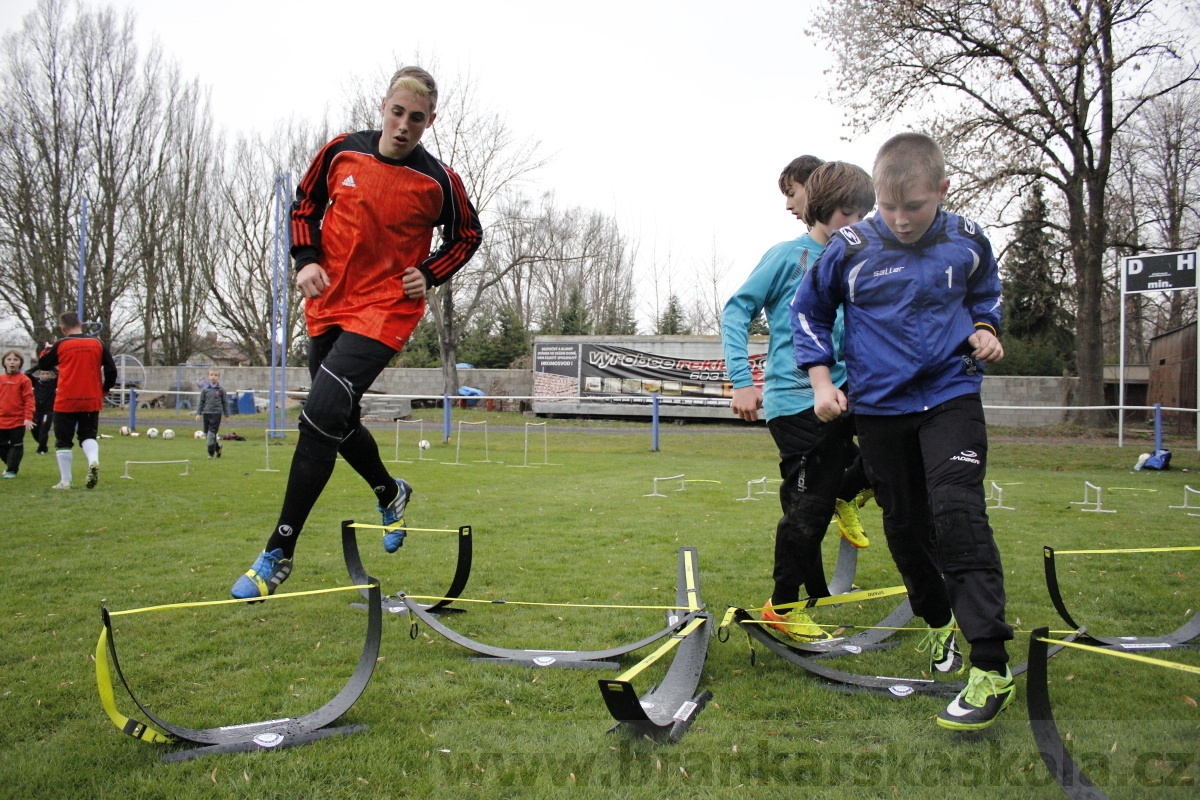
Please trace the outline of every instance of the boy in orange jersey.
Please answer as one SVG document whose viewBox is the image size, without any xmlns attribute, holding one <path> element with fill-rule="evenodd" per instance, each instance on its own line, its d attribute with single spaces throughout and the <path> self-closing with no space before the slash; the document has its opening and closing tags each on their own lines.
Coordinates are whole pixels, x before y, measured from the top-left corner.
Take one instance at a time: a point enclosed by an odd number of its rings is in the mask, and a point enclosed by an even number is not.
<svg viewBox="0 0 1200 800">
<path fill-rule="evenodd" d="M 4 466 L 3 478 L 8 479 L 16 478 L 24 453 L 24 435 L 27 430 L 32 430 L 35 406 L 31 379 L 20 371 L 24 363 L 24 357 L 16 350 L 8 350 L 0 359 L 4 369 L 0 376 L 0 461 Z"/>
<path fill-rule="evenodd" d="M 233 585 L 231 595 L 241 600 L 269 596 L 290 575 L 296 540 L 340 455 L 371 485 L 385 525 L 400 525 L 412 488 L 403 480 L 390 477 L 369 431 L 360 424 L 360 398 L 408 339 L 424 314 L 426 288 L 444 283 L 470 259 L 482 240 L 481 226 L 460 178 L 419 145 L 425 130 L 436 118 L 437 87 L 432 75 L 418 67 L 406 67 L 394 74 L 382 103 L 383 129 L 340 135 L 322 147 L 298 187 L 292 210 L 292 254 L 296 269 L 296 285 L 306 299 L 305 311 L 310 343 L 309 366 L 313 384 L 299 423 L 300 433 L 278 522 L 258 559 Z M 384 534 L 384 550 L 395 553 L 406 533 L 399 527 Z M 442 229 L 441 245 L 430 254 L 434 228 Z"/>
<path fill-rule="evenodd" d="M 117 370 L 113 359 L 106 346 L 99 339 L 84 335 L 81 322 L 76 312 L 63 312 L 59 318 L 59 326 L 64 336 L 38 359 L 39 370 L 59 370 L 58 386 L 54 404 L 54 427 L 56 451 L 61 480 L 53 489 L 70 489 L 72 484 L 73 438 L 77 433 L 80 446 L 88 461 L 86 488 L 93 489 L 98 481 L 99 471 L 98 420 L 105 396 L 117 381 Z"/>
</svg>

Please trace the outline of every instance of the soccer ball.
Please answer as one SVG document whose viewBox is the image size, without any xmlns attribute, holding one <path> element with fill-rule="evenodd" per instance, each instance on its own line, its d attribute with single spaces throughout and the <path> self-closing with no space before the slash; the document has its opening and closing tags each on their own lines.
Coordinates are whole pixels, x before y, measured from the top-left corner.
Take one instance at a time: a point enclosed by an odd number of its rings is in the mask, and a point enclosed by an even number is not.
<svg viewBox="0 0 1200 800">
<path fill-rule="evenodd" d="M 430 442 L 426 440 L 420 440 L 418 444 L 419 449 L 426 450 L 430 449 Z"/>
<path fill-rule="evenodd" d="M 193 435 L 195 439 L 205 439 L 205 433 L 201 430 L 196 430 Z"/>
<path fill-rule="evenodd" d="M 167 440 L 173 439 L 175 436 L 175 432 L 171 429 L 167 429 L 162 432 L 162 437 Z"/>
<path fill-rule="evenodd" d="M 157 438 L 159 434 L 158 428 L 151 427 L 145 432 L 149 438 Z"/>
<path fill-rule="evenodd" d="M 121 426 L 119 430 L 119 434 L 123 436 L 129 436 L 131 432 L 129 426 Z"/>
</svg>

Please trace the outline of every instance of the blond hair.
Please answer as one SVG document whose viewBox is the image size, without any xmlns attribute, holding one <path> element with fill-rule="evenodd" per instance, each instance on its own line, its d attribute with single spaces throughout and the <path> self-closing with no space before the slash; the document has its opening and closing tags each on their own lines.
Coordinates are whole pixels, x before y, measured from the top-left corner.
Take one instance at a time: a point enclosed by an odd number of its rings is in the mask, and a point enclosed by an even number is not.
<svg viewBox="0 0 1200 800">
<path fill-rule="evenodd" d="M 878 193 L 890 197 L 903 197 L 909 188 L 924 188 L 939 192 L 946 177 L 945 159 L 942 150 L 934 139 L 924 134 L 910 132 L 896 135 L 885 142 L 877 153 L 873 170 L 874 185 Z"/>
<path fill-rule="evenodd" d="M 397 71 L 392 77 L 385 95 L 385 99 L 389 97 L 399 89 L 403 89 L 421 97 L 428 97 L 430 101 L 430 112 L 436 111 L 438 96 L 438 90 L 436 82 L 430 73 L 418 66 L 406 66 Z"/>
<path fill-rule="evenodd" d="M 817 223 L 828 223 L 835 212 L 846 208 L 864 215 L 872 210 L 875 204 L 875 193 L 871 178 L 862 168 L 846 162 L 832 161 L 819 166 L 810 176 L 806 185 L 807 201 L 804 217 L 805 223 L 811 226 Z"/>
</svg>

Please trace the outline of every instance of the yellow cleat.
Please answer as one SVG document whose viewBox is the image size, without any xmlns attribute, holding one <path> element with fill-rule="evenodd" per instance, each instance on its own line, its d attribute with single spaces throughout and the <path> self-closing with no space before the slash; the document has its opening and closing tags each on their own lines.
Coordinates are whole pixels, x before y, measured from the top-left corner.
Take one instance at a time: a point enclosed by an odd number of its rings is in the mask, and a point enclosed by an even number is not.
<svg viewBox="0 0 1200 800">
<path fill-rule="evenodd" d="M 829 634 L 814 622 L 808 614 L 799 609 L 794 609 L 786 614 L 780 615 L 773 610 L 770 599 L 765 604 L 759 619 L 774 623 L 768 626 L 784 634 L 795 641 L 806 642 L 816 641 L 830 638 Z"/>
<path fill-rule="evenodd" d="M 835 504 L 834 518 L 837 522 L 841 535 L 856 548 L 867 548 L 870 543 L 858 515 L 858 507 L 855 500 L 845 501 L 838 499 Z"/>
</svg>

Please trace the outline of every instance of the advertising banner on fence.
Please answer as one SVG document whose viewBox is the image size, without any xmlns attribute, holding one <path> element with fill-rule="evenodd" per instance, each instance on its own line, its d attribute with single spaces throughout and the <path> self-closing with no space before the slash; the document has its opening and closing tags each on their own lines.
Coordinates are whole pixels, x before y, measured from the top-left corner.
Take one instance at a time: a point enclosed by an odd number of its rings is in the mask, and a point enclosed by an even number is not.
<svg viewBox="0 0 1200 800">
<path fill-rule="evenodd" d="M 727 376 L 724 359 L 669 356 L 616 345 L 581 342 L 577 343 L 536 343 L 534 355 L 534 390 L 537 397 L 577 398 L 581 401 L 610 404 L 650 404 L 653 395 L 660 395 L 660 403 L 677 405 L 727 407 L 732 396 L 732 385 Z M 761 387 L 765 354 L 750 356 L 754 382 Z"/>
</svg>

